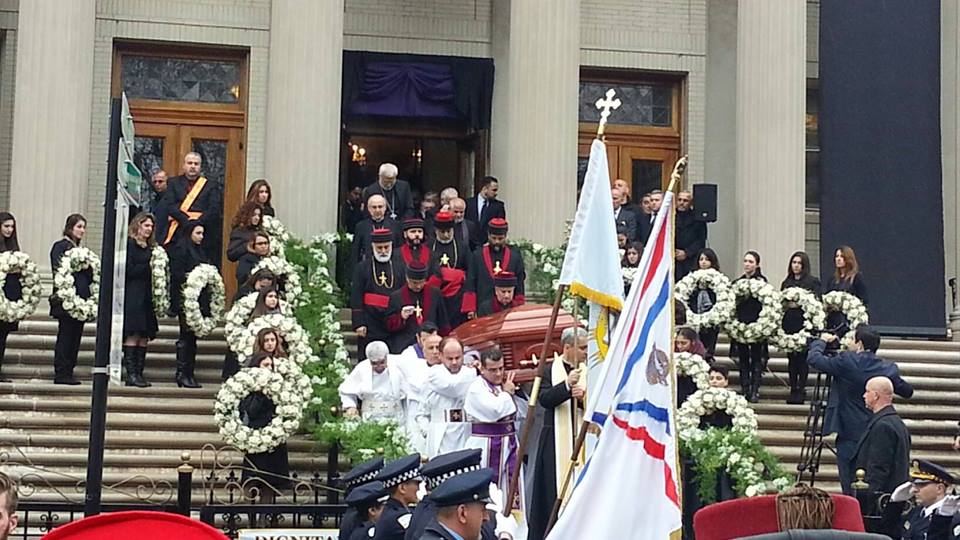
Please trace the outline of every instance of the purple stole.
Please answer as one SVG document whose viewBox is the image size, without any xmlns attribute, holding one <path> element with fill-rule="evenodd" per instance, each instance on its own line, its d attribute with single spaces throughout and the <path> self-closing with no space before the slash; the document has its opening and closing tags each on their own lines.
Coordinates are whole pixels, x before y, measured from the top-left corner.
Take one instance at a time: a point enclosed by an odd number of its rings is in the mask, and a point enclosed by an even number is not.
<svg viewBox="0 0 960 540">
<path fill-rule="evenodd" d="M 497 422 L 473 422 L 471 428 L 471 435 L 487 438 L 487 454 L 489 462 L 485 465 L 494 471 L 493 481 L 506 493 L 509 488 L 509 478 L 515 469 L 517 461 L 518 444 L 516 435 L 515 422 L 516 414 L 499 419 Z M 506 465 L 502 463 L 504 438 L 506 438 L 509 446 Z M 497 395 L 501 390 L 484 379 L 484 383 L 493 394 Z M 519 491 L 513 503 L 513 508 L 520 510 Z M 505 470 L 506 474 L 500 475 Z"/>
</svg>

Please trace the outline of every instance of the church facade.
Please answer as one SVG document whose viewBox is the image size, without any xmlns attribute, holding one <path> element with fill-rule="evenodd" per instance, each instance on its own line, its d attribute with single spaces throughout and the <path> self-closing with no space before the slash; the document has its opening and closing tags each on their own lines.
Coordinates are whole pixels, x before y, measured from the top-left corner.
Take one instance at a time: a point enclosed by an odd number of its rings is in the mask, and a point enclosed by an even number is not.
<svg viewBox="0 0 960 540">
<path fill-rule="evenodd" d="M 777 276 L 793 250 L 804 249 L 818 258 L 818 2 L 813 0 L 206 0 L 0 0 L 0 206 L 19 217 L 21 244 L 38 259 L 59 236 L 65 215 L 78 211 L 90 218 L 89 244 L 100 246 L 110 99 L 126 91 L 137 126 L 137 163 L 147 176 L 158 167 L 175 176 L 186 151 L 201 151 L 207 176 L 223 184 L 227 221 L 254 180 L 266 177 L 274 187 L 274 205 L 289 228 L 305 236 L 336 229 L 339 204 L 350 185 L 372 181 L 381 161 L 394 161 L 421 192 L 452 185 L 470 196 L 482 175 L 498 176 L 513 235 L 558 245 L 575 208 L 577 186 L 599 115 L 592 103 L 613 87 L 625 105 L 611 115 L 607 138 L 612 178 L 625 178 L 637 193 L 663 186 L 677 157 L 690 155 L 686 184 L 717 184 L 719 220 L 709 226 L 710 242 L 732 274 L 744 249 L 757 249 Z M 958 0 L 944 0 L 941 10 L 941 119 L 946 276 L 956 276 L 960 267 L 960 164 L 958 160 L 960 52 Z"/>
</svg>

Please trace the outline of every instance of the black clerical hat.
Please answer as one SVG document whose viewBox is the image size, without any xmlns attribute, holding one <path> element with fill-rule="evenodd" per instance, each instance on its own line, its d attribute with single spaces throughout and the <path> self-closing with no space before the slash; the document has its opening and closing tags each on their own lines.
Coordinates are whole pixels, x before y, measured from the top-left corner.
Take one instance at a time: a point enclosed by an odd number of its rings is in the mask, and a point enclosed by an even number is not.
<svg viewBox="0 0 960 540">
<path fill-rule="evenodd" d="M 517 276 L 512 272 L 506 271 L 502 271 L 494 276 L 494 283 L 495 287 L 517 287 Z"/>
<path fill-rule="evenodd" d="M 435 214 L 434 219 L 434 225 L 436 229 L 441 230 L 446 230 L 454 228 L 454 219 L 452 213 L 444 211 L 440 211 Z"/>
<path fill-rule="evenodd" d="M 394 238 L 393 233 L 390 229 L 384 228 L 377 228 L 372 231 L 371 238 L 371 243 L 392 243 Z"/>
<path fill-rule="evenodd" d="M 956 483 L 956 479 L 943 467 L 930 461 L 921 459 L 914 459 L 912 463 L 910 474 L 912 480 L 919 483 L 932 482 L 940 483 L 948 486 Z"/>
<path fill-rule="evenodd" d="M 506 235 L 508 231 L 508 224 L 506 219 L 500 218 L 492 218 L 488 223 L 488 234 L 497 235 Z"/>
<path fill-rule="evenodd" d="M 385 500 L 388 496 L 381 481 L 373 481 L 355 487 L 345 499 L 346 504 L 353 507 L 369 507 L 381 499 Z"/>
<path fill-rule="evenodd" d="M 422 262 L 414 260 L 409 263 L 406 267 L 406 277 L 410 279 L 421 280 L 427 279 L 428 271 L 426 266 Z"/>
<path fill-rule="evenodd" d="M 359 485 L 373 481 L 382 469 L 384 464 L 384 460 L 381 456 L 364 462 L 358 465 L 352 469 L 340 479 L 348 490 Z"/>
<path fill-rule="evenodd" d="M 446 480 L 456 475 L 480 469 L 481 449 L 466 449 L 444 454 L 431 459 L 421 467 L 421 474 L 426 480 L 428 489 L 433 490 Z"/>
<path fill-rule="evenodd" d="M 425 227 L 425 223 L 423 219 L 418 217 L 412 217 L 406 218 L 403 222 L 403 230 L 405 231 L 418 228 L 423 230 Z"/>
<path fill-rule="evenodd" d="M 493 477 L 493 470 L 486 468 L 457 475 L 446 480 L 435 490 L 430 494 L 430 498 L 439 508 L 476 502 L 484 504 L 490 502 L 489 487 Z"/>
<path fill-rule="evenodd" d="M 382 482 L 385 489 L 390 489 L 408 481 L 420 479 L 420 467 L 421 459 L 419 454 L 415 453 L 398 459 L 386 464 L 379 474 L 376 479 Z"/>
</svg>

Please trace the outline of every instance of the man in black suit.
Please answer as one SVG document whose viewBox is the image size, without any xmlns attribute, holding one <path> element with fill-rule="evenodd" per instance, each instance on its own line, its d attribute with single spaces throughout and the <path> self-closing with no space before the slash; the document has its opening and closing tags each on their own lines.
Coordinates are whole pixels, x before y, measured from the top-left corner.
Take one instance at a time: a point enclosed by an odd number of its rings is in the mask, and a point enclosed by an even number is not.
<svg viewBox="0 0 960 540">
<path fill-rule="evenodd" d="M 496 177 L 490 176 L 485 176 L 482 181 L 481 186 L 481 190 L 479 194 L 468 199 L 466 203 L 466 211 L 465 218 L 477 224 L 481 238 L 486 238 L 488 232 L 487 227 L 490 220 L 496 218 L 506 218 L 505 206 L 503 202 L 496 199 L 499 187 L 499 183 Z"/>
<path fill-rule="evenodd" d="M 456 197 L 450 201 L 450 210 L 453 216 L 454 224 L 455 239 L 465 245 L 469 246 L 469 250 L 472 252 L 482 245 L 486 237 L 480 234 L 478 224 L 466 219 L 466 203 L 462 198 Z"/>
<path fill-rule="evenodd" d="M 387 214 L 391 219 L 401 222 L 406 218 L 414 215 L 414 207 L 411 189 L 408 182 L 397 179 L 398 171 L 396 165 L 389 163 L 383 163 L 380 167 L 378 174 L 378 180 L 364 188 L 362 198 L 365 204 L 372 195 L 382 195 L 387 203 Z"/>
<path fill-rule="evenodd" d="M 707 230 L 706 223 L 695 219 L 695 214 L 693 210 L 693 199 L 692 192 L 684 190 L 677 193 L 677 210 L 675 220 L 675 279 L 678 281 L 698 267 L 696 258 L 698 253 L 706 247 Z"/>
<path fill-rule="evenodd" d="M 644 196 L 644 198 L 649 197 L 649 213 L 642 213 L 639 217 L 637 223 L 637 233 L 639 238 L 642 243 L 646 244 L 653 227 L 654 222 L 662 204 L 663 194 L 661 190 L 657 189 Z"/>
<path fill-rule="evenodd" d="M 631 209 L 624 206 L 625 196 L 621 189 L 614 187 L 611 191 L 613 202 L 614 214 L 616 230 L 618 234 L 622 233 L 626 235 L 628 242 L 636 242 L 637 216 Z"/>
<path fill-rule="evenodd" d="M 220 250 L 222 237 L 223 206 L 222 187 L 213 181 L 209 181 L 201 175 L 202 159 L 199 153 L 189 152 L 184 156 L 183 174 L 169 179 L 166 190 L 160 204 L 166 211 L 169 216 L 167 234 L 161 241 L 166 247 L 174 244 L 182 235 L 190 221 L 198 221 L 204 225 L 206 231 L 202 246 L 211 261 L 219 267 L 221 256 Z"/>
<path fill-rule="evenodd" d="M 823 427 L 824 434 L 836 433 L 837 461 L 843 493 L 851 494 L 855 459 L 858 445 L 872 416 L 872 412 L 866 406 L 862 398 L 868 380 L 880 376 L 887 377 L 892 383 L 894 392 L 901 397 L 910 398 L 913 394 L 913 387 L 901 378 L 896 364 L 880 358 L 875 354 L 880 344 L 880 335 L 868 325 L 860 325 L 855 332 L 854 343 L 848 345 L 849 350 L 830 356 L 824 354 L 828 344 L 838 339 L 833 334 L 825 333 L 810 343 L 807 361 L 814 368 L 833 376 L 832 384 Z"/>
</svg>

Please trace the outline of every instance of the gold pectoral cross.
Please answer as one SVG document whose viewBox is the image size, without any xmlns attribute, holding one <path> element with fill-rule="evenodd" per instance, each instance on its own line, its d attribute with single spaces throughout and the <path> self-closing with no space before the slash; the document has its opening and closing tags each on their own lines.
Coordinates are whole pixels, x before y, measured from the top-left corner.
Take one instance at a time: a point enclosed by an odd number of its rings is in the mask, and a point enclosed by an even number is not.
<svg viewBox="0 0 960 540">
<path fill-rule="evenodd" d="M 387 282 L 387 278 L 384 271 L 381 271 L 380 276 L 379 274 L 378 281 L 380 286 L 386 286 Z"/>
<path fill-rule="evenodd" d="M 414 312 L 418 320 L 422 318 L 423 310 L 420 305 L 419 301 L 415 304 Z"/>
<path fill-rule="evenodd" d="M 449 263 L 450 259 L 446 253 L 444 253 L 439 260 L 440 260 L 441 265 L 449 267 Z"/>
<path fill-rule="evenodd" d="M 496 261 L 495 263 L 494 270 L 494 274 L 498 274 L 502 272 L 504 270 L 502 270 L 500 261 Z"/>
</svg>

